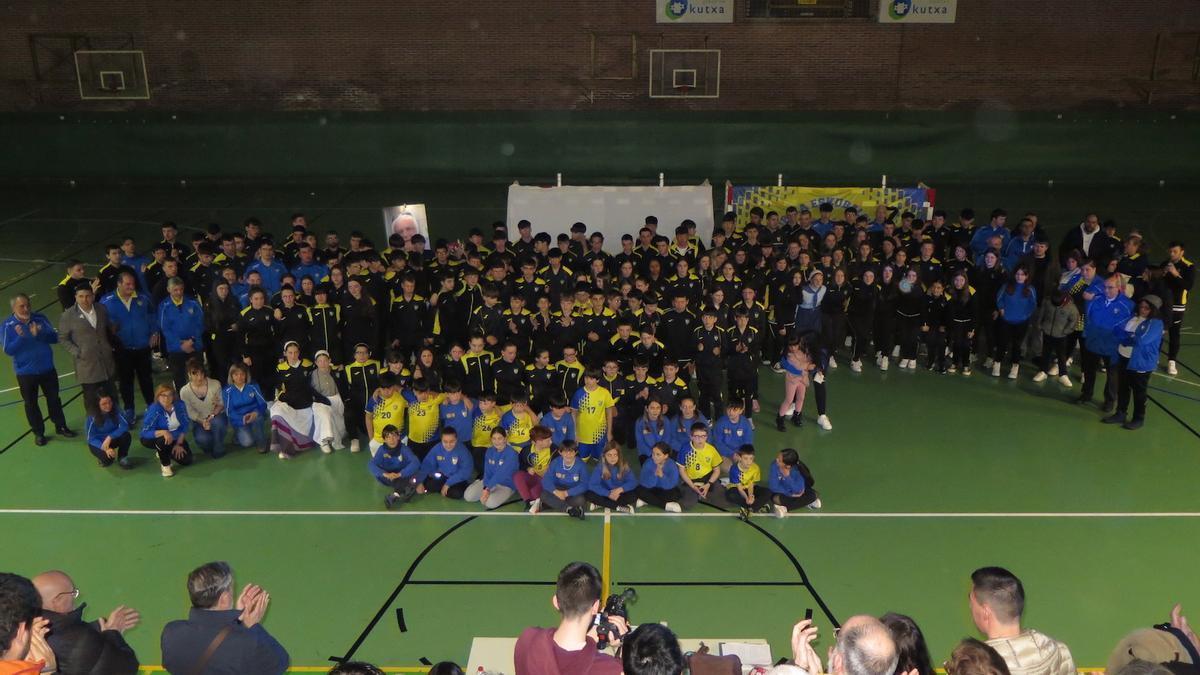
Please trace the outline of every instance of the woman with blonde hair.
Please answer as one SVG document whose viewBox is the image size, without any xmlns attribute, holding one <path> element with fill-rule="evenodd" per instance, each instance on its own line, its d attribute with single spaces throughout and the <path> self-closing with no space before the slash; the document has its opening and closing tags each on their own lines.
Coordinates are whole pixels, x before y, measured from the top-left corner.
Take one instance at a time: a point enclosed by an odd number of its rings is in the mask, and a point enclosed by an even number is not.
<svg viewBox="0 0 1200 675">
<path fill-rule="evenodd" d="M 630 513 L 634 513 L 637 496 L 638 479 L 621 453 L 621 443 L 611 439 L 605 449 L 597 467 L 592 471 L 585 496 L 592 509 L 599 507 L 608 508 Z"/>
<path fill-rule="evenodd" d="M 155 450 L 161 467 L 161 475 L 168 478 L 174 475 L 172 461 L 184 467 L 190 465 L 194 458 L 186 440 L 186 434 L 192 424 L 185 406 L 178 403 L 174 387 L 169 384 L 162 384 L 155 389 L 155 401 L 144 414 L 140 439 L 143 446 Z"/>
</svg>

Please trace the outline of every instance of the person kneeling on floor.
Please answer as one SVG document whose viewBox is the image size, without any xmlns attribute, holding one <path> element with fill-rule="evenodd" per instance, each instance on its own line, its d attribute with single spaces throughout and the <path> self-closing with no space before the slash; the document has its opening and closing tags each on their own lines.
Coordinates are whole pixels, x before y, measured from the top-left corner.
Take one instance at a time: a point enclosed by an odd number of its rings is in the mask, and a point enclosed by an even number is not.
<svg viewBox="0 0 1200 675">
<path fill-rule="evenodd" d="M 417 484 L 416 477 L 421 468 L 421 462 L 407 446 L 400 443 L 401 437 L 399 430 L 393 425 L 388 425 L 382 431 L 384 444 L 371 459 L 368 468 L 378 482 L 392 489 L 391 493 L 385 497 L 385 506 L 390 509 L 398 503 L 408 503 L 417 492 Z"/>
</svg>

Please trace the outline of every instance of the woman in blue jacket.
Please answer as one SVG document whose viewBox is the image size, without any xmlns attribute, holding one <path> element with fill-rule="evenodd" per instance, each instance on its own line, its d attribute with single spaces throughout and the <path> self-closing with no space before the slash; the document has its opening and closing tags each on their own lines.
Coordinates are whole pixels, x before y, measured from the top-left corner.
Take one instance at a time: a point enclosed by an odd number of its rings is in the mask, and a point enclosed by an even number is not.
<svg viewBox="0 0 1200 675">
<path fill-rule="evenodd" d="M 190 427 L 190 421 L 187 415 L 186 408 L 176 397 L 174 388 L 167 383 L 158 386 L 155 392 L 155 402 L 149 407 L 144 415 L 140 439 L 143 446 L 155 450 L 159 460 L 163 477 L 173 477 L 172 461 L 182 466 L 190 465 L 193 460 L 192 452 L 186 443 L 186 434 Z"/>
<path fill-rule="evenodd" d="M 1150 374 L 1156 369 L 1163 336 L 1163 323 L 1158 317 L 1163 302 L 1158 295 L 1146 295 L 1138 301 L 1136 313 L 1125 322 L 1115 327 L 1113 331 L 1118 347 L 1118 397 L 1116 410 L 1112 415 L 1103 419 L 1104 423 L 1121 424 L 1126 430 L 1136 430 L 1143 426 L 1146 407 L 1147 391 Z M 1126 413 L 1132 395 L 1133 402 L 1133 417 L 1126 422 Z"/>
<path fill-rule="evenodd" d="M 645 463 L 640 472 L 636 506 L 640 507 L 648 504 L 673 513 L 680 513 L 682 509 L 679 502 L 682 498 L 678 466 L 672 458 L 674 449 L 665 442 L 659 442 L 652 447 L 651 461 Z"/>
<path fill-rule="evenodd" d="M 101 392 L 97 402 L 99 414 L 88 418 L 86 426 L 87 443 L 90 451 L 97 459 L 101 467 L 110 467 L 115 459 L 122 469 L 131 469 L 132 465 L 127 456 L 131 443 L 128 423 L 124 416 L 116 410 L 113 396 L 106 392 Z"/>
<path fill-rule="evenodd" d="M 647 462 L 654 445 L 670 438 L 670 423 L 664 415 L 665 408 L 661 401 L 652 396 L 646 405 L 644 414 L 634 423 L 636 444 L 640 462 L 643 467 Z"/>
<path fill-rule="evenodd" d="M 543 488 L 542 495 L 531 504 L 529 513 L 537 514 L 544 508 L 563 510 L 570 516 L 583 519 L 584 515 L 583 507 L 586 502 L 584 495 L 588 484 L 588 473 L 586 465 L 579 457 L 578 446 L 575 441 L 567 440 L 560 446 L 558 455 L 552 459 L 542 480 Z"/>
<path fill-rule="evenodd" d="M 506 430 L 498 426 L 491 431 L 492 446 L 486 451 L 483 461 L 482 477 L 476 480 L 467 487 L 463 497 L 466 502 L 479 502 L 489 510 L 497 508 L 506 503 L 516 492 L 514 477 L 520 465 L 520 453 L 509 443 Z"/>
<path fill-rule="evenodd" d="M 397 503 L 407 503 L 416 493 L 416 477 L 421 468 L 421 462 L 407 446 L 400 443 L 401 435 L 398 429 L 393 425 L 387 425 L 382 432 L 384 443 L 368 464 L 369 471 L 378 482 L 393 489 L 385 498 L 385 505 L 389 510 Z"/>
<path fill-rule="evenodd" d="M 1007 354 L 1011 355 L 1011 365 L 1008 374 L 1008 379 L 1017 379 L 1021 357 L 1021 347 L 1028 329 L 1030 319 L 1037 307 L 1036 290 L 1027 284 L 1028 272 L 1024 267 L 1018 267 L 1013 273 L 1012 278 L 997 292 L 995 319 L 996 338 L 993 358 L 992 373 L 994 377 L 1000 377 L 1002 362 Z"/>
<path fill-rule="evenodd" d="M 269 452 L 268 411 L 268 404 L 259 386 L 255 383 L 250 382 L 249 369 L 241 363 L 235 363 L 229 368 L 228 383 L 222 393 L 229 425 L 233 430 L 235 439 L 239 446 L 244 448 L 257 447 L 260 453 Z"/>
<path fill-rule="evenodd" d="M 796 449 L 784 448 L 778 455 L 769 470 L 768 488 L 771 493 L 771 500 L 777 516 L 782 518 L 791 510 L 806 507 L 813 509 L 821 509 L 821 502 L 817 493 L 813 486 L 814 482 L 808 469 L 800 460 Z"/>
<path fill-rule="evenodd" d="M 628 463 L 622 457 L 620 443 L 610 440 L 597 467 L 593 470 L 589 482 L 586 498 L 593 508 L 603 507 L 634 514 L 637 495 L 638 480 Z"/>
</svg>

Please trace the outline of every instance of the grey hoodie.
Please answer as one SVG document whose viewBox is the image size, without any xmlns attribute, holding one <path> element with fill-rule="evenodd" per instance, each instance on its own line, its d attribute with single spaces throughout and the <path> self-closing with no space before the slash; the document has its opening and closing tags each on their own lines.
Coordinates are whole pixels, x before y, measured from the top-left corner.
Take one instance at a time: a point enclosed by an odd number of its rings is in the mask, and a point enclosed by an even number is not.
<svg viewBox="0 0 1200 675">
<path fill-rule="evenodd" d="M 1035 630 L 1027 629 L 1017 636 L 1009 638 L 997 638 L 987 640 L 987 644 L 995 649 L 1007 664 L 1012 675 L 1076 675 L 1076 667 L 1069 649 L 1065 644 Z"/>
</svg>

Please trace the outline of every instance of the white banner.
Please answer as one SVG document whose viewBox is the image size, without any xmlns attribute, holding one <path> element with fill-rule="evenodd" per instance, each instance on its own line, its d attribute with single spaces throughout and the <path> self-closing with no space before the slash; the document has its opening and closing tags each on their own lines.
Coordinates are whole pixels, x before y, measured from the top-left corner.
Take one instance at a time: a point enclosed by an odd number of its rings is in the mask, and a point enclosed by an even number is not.
<svg viewBox="0 0 1200 675">
<path fill-rule="evenodd" d="M 734 14 L 734 0 L 655 0 L 656 14 L 656 23 L 732 23 Z"/>
<path fill-rule="evenodd" d="M 883 23 L 954 23 L 956 19 L 956 8 L 957 0 L 880 0 L 879 5 L 878 22 Z"/>
<path fill-rule="evenodd" d="M 697 236 L 706 243 L 710 240 L 714 224 L 713 193 L 711 185 L 706 183 L 695 186 L 567 186 L 547 188 L 513 185 L 508 189 L 507 222 L 511 232 L 515 232 L 517 222 L 523 219 L 531 221 L 533 233 L 546 232 L 555 237 L 561 232 L 568 232 L 573 223 L 582 221 L 587 227 L 587 233 L 600 232 L 604 234 L 606 252 L 615 253 L 621 250 L 621 235 L 628 233 L 636 239 L 646 217 L 653 215 L 658 219 L 658 233 L 673 239 L 675 228 L 685 219 L 692 219 L 697 224 Z"/>
</svg>

